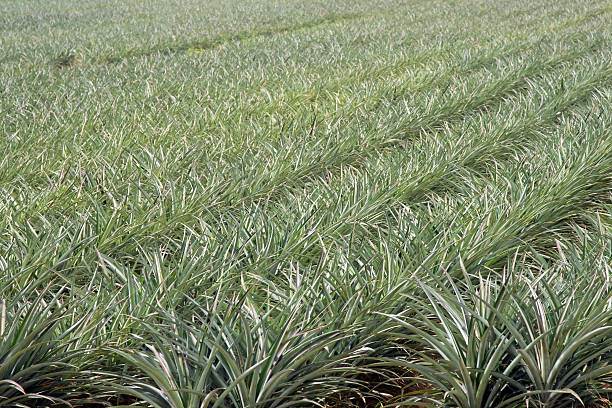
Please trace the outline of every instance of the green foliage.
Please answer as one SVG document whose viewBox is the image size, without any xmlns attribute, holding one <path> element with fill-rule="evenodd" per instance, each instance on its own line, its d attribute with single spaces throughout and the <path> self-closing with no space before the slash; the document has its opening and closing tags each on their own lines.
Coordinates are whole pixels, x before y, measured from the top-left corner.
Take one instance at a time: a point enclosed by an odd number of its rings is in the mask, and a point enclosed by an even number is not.
<svg viewBox="0 0 612 408">
<path fill-rule="evenodd" d="M 608 266 L 590 264 L 587 269 L 581 263 L 590 260 L 577 258 L 570 263 L 551 270 L 540 270 L 536 276 L 529 271 L 514 270 L 502 276 L 485 278 L 466 273 L 461 281 L 432 279 L 438 284 L 434 287 L 423 285 L 424 299 L 414 298 L 415 307 L 406 310 L 407 315 L 390 315 L 411 333 L 407 338 L 420 346 L 420 363 L 406 362 L 405 366 L 420 372 L 426 380 L 445 392 L 444 400 L 462 407 L 492 407 L 515 406 L 519 403 L 545 407 L 570 406 L 596 401 L 604 393 L 611 393 L 609 380 L 612 327 L 612 290 Z"/>
<path fill-rule="evenodd" d="M 84 316 L 78 321 L 69 323 L 70 304 L 59 292 L 54 294 L 44 291 L 39 294 L 35 291 L 11 298 L 10 302 L 3 298 L 1 305 L 0 327 L 0 406 L 13 407 L 17 406 L 24 407 L 54 404 L 67 404 L 78 400 L 84 396 L 77 383 L 82 378 L 80 373 L 89 361 L 76 346 L 79 327 L 85 324 L 88 316 Z"/>
<path fill-rule="evenodd" d="M 142 1 L 58 0 L 46 3 L 6 0 L 0 5 L 0 406 L 126 406 L 237 408 L 312 406 L 604 407 L 612 397 L 612 271 L 612 90 L 610 4 L 600 0 L 421 1 L 417 0 L 253 1 L 148 1 L 144 11 Z"/>
</svg>

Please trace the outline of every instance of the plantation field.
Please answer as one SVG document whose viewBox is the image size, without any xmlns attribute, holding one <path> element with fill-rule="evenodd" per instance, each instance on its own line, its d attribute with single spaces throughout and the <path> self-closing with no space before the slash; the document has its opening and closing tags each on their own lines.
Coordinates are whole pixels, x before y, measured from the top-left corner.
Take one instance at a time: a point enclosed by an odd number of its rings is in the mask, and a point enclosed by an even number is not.
<svg viewBox="0 0 612 408">
<path fill-rule="evenodd" d="M 138 405 L 160 408 L 413 407 L 612 407 L 612 1 L 595 0 L 1 0 L 0 11 L 0 407 L 92 407 Z"/>
</svg>

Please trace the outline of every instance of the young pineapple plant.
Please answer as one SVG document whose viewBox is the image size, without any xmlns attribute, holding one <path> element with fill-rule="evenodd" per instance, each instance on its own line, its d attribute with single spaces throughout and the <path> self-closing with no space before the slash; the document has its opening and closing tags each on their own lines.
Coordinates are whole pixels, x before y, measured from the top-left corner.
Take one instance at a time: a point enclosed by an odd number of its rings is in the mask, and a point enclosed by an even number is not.
<svg viewBox="0 0 612 408">
<path fill-rule="evenodd" d="M 0 406 L 9 407 L 19 407 L 64 405 L 80 400 L 84 395 L 79 382 L 82 378 L 79 373 L 79 364 L 85 361 L 83 352 L 74 348 L 72 337 L 84 319 L 74 324 L 68 323 L 66 311 L 71 305 L 64 302 L 60 293 L 53 294 L 46 291 L 39 293 L 31 290 L 32 296 L 24 292 L 10 301 L 2 299 L 0 306 Z"/>
<path fill-rule="evenodd" d="M 248 295 L 240 298 L 220 295 L 206 303 L 193 302 L 189 311 L 164 313 L 160 324 L 143 324 L 141 350 L 114 349 L 110 350 L 137 373 L 127 375 L 113 375 L 108 387 L 138 398 L 158 408 L 173 408 L 280 407 L 318 404 L 327 393 L 338 393 L 354 387 L 349 377 L 359 371 L 350 364 L 371 349 L 362 346 L 342 347 L 346 339 L 354 335 L 354 328 L 348 327 L 341 331 L 311 324 L 317 318 L 307 319 L 310 313 L 299 299 L 292 299 L 285 305 L 269 312 L 274 317 L 274 322 L 268 321 L 268 316 L 261 317 L 249 306 Z"/>
<path fill-rule="evenodd" d="M 534 406 L 547 408 L 597 404 L 607 400 L 612 392 L 612 283 L 609 265 L 602 261 L 589 263 L 577 257 L 564 256 L 565 263 L 532 273 L 529 269 L 515 270 L 502 276 L 492 273 L 485 277 L 465 273 L 462 279 L 454 279 L 447 275 L 446 279 L 434 278 L 434 285 L 421 284 L 422 294 L 410 297 L 415 307 L 401 314 L 390 315 L 408 334 L 400 335 L 412 342 L 419 351 L 419 359 L 402 361 L 405 367 L 418 372 L 423 378 L 441 391 L 437 399 L 439 404 L 469 408 Z"/>
</svg>

